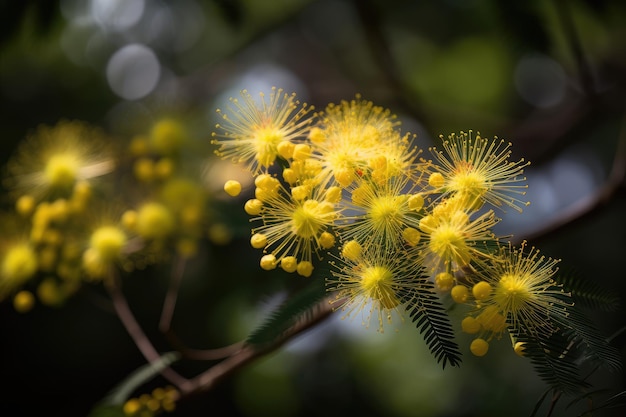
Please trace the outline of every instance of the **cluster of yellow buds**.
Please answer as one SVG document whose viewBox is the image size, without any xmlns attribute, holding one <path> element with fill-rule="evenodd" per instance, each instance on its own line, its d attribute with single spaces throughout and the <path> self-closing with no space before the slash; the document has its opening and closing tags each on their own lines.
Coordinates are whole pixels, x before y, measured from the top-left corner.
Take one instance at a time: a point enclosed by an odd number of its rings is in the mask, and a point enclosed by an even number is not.
<svg viewBox="0 0 626 417">
<path fill-rule="evenodd" d="M 129 399 L 124 403 L 123 408 L 124 415 L 131 417 L 152 417 L 163 412 L 171 412 L 175 410 L 176 402 L 179 395 L 178 391 L 172 386 L 167 386 L 163 388 L 159 387 L 154 389 L 150 394 L 146 393 L 142 394 L 138 397 L 134 397 Z"/>
<path fill-rule="evenodd" d="M 197 150 L 189 151 L 196 144 L 182 121 L 172 118 L 161 118 L 153 123 L 147 133 L 136 135 L 127 145 L 115 140 L 100 129 L 79 121 L 61 121 L 53 126 L 42 125 L 20 144 L 8 163 L 4 183 L 14 203 L 13 209 L 0 215 L 3 233 L 0 249 L 0 300 L 12 297 L 16 311 L 25 312 L 32 308 L 36 299 L 47 305 L 59 305 L 79 288 L 83 281 L 101 281 L 117 270 L 128 271 L 167 259 L 173 251 L 184 257 L 195 256 L 199 240 L 207 237 L 210 225 L 210 190 L 202 180 L 200 164 L 209 161 L 204 153 L 195 167 L 186 152 L 198 156 Z"/>
<path fill-rule="evenodd" d="M 401 133 L 398 120 L 390 111 L 360 97 L 328 106 L 319 112 L 279 89 L 273 88 L 268 101 L 263 93 L 257 100 L 246 91 L 241 92 L 241 99 L 232 99 L 227 111 L 217 110 L 223 120 L 213 133 L 218 155 L 246 167 L 254 177 L 254 196 L 245 201 L 244 208 L 254 224 L 250 241 L 252 247 L 263 251 L 259 265 L 267 271 L 278 267 L 309 278 L 319 260 L 330 256 L 331 274 L 325 277 L 327 290 L 336 295 L 336 307 L 344 310 L 347 317 L 359 312 L 367 326 L 374 312 L 381 332 L 385 321 L 391 321 L 392 313 L 428 314 L 428 305 L 442 306 L 447 300 L 472 306 L 463 322 L 463 330 L 478 337 L 471 345 L 471 351 L 478 356 L 485 355 L 490 338 L 499 337 L 509 327 L 531 334 L 554 331 L 548 317 L 567 314 L 568 296 L 552 279 L 558 261 L 538 255 L 538 251 L 514 247 L 503 237 L 494 235 L 493 227 L 499 220 L 495 210 L 513 209 L 520 212 L 528 203 L 522 199 L 527 188 L 523 172 L 528 162 L 511 160 L 511 144 L 497 138 L 488 139 L 472 131 L 441 137 L 441 149 L 432 146 L 429 159 L 413 143 L 414 136 Z M 240 183 L 230 180 L 223 187 L 230 196 L 237 196 L 243 191 Z"/>
</svg>

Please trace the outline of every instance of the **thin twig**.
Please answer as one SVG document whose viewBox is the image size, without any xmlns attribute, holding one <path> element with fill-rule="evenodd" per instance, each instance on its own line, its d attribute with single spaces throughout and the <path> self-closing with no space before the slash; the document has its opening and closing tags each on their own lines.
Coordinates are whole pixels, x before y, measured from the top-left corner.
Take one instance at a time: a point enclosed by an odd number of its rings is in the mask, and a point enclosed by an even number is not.
<svg viewBox="0 0 626 417">
<path fill-rule="evenodd" d="M 160 360 L 161 356 L 152 344 L 133 315 L 128 303 L 119 286 L 119 277 L 113 271 L 110 275 L 110 279 L 105 282 L 105 286 L 111 297 L 116 313 L 137 347 L 149 363 L 154 363 Z M 189 383 L 188 379 L 179 374 L 170 367 L 166 367 L 160 371 L 161 375 L 181 390 L 186 390 Z"/>
<path fill-rule="evenodd" d="M 292 339 L 327 319 L 333 311 L 333 307 L 330 303 L 331 299 L 327 298 L 318 303 L 314 309 L 312 315 L 303 319 L 287 330 L 283 336 L 269 345 L 261 347 L 247 345 L 231 356 L 207 370 L 190 381 L 189 389 L 181 394 L 190 394 L 202 391 L 207 391 L 211 389 L 219 382 L 252 361 L 267 354 L 276 350 Z"/>
<path fill-rule="evenodd" d="M 186 263 L 186 259 L 182 256 L 177 256 L 173 265 L 169 288 L 165 296 L 159 325 L 159 329 L 166 334 L 170 329 L 180 287 L 184 273 Z"/>
</svg>

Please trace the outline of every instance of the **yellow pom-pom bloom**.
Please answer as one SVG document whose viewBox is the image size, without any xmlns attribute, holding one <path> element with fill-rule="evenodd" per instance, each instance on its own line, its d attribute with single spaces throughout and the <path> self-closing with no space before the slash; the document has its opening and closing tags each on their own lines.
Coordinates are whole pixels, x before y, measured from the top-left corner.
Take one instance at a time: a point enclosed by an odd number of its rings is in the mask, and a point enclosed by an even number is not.
<svg viewBox="0 0 626 417">
<path fill-rule="evenodd" d="M 464 211 L 456 209 L 447 209 L 421 219 L 419 226 L 428 236 L 428 251 L 445 265 L 450 265 L 454 267 L 459 267 L 469 264 L 471 260 L 484 256 L 489 256 L 485 249 L 476 244 L 495 239 L 490 229 L 498 222 L 491 210 L 471 221 Z"/>
<path fill-rule="evenodd" d="M 527 186 L 522 184 L 525 180 L 523 170 L 528 164 L 521 160 L 517 162 L 508 161 L 511 155 L 510 144 L 496 138 L 491 141 L 480 137 L 479 133 L 473 138 L 471 130 L 469 133 L 461 132 L 460 135 L 453 134 L 443 141 L 443 147 L 447 155 L 435 149 L 430 149 L 440 166 L 442 181 L 446 187 L 446 192 L 458 195 L 462 198 L 466 199 L 468 207 L 477 206 L 479 200 L 497 207 L 508 206 L 518 211 L 529 204 L 518 199 L 524 195 Z"/>
<path fill-rule="evenodd" d="M 489 347 L 489 346 L 488 342 L 481 338 L 477 338 L 472 341 L 470 345 L 470 350 L 472 354 L 476 356 L 481 357 L 487 354 Z"/>
<path fill-rule="evenodd" d="M 91 234 L 89 246 L 96 251 L 103 262 L 110 262 L 119 258 L 123 249 L 127 242 L 127 236 L 123 230 L 116 226 L 103 226 L 98 228 Z"/>
<path fill-rule="evenodd" d="M 238 196 L 240 193 L 242 188 L 241 183 L 235 180 L 228 180 L 224 185 L 224 191 L 229 195 L 233 197 Z"/>
<path fill-rule="evenodd" d="M 218 109 L 218 113 L 222 119 L 222 123 L 216 126 L 217 132 L 213 133 L 213 143 L 220 146 L 216 152 L 218 156 L 243 164 L 255 174 L 270 167 L 279 155 L 289 153 L 281 143 L 304 135 L 310 119 L 305 117 L 313 109 L 304 105 L 300 105 L 294 94 L 285 94 L 282 89 L 272 89 L 268 102 L 262 92 L 258 103 L 245 89 L 241 93 L 242 101 L 231 98 L 231 104 L 225 113 Z"/>
<path fill-rule="evenodd" d="M 349 240 L 353 239 L 361 242 L 370 241 L 376 242 L 377 246 L 380 250 L 388 250 L 392 251 L 401 248 L 407 240 L 403 233 L 405 229 L 410 228 L 416 231 L 419 226 L 419 220 L 408 206 L 408 197 L 403 192 L 409 184 L 409 177 L 402 175 L 388 178 L 384 183 L 371 183 L 364 180 L 357 181 L 358 187 L 352 191 L 352 204 L 347 206 L 353 214 L 345 216 L 346 223 L 338 226 L 343 238 Z M 419 235 L 412 232 L 406 232 L 413 234 L 409 237 L 414 239 Z"/>
<path fill-rule="evenodd" d="M 7 185 L 22 196 L 26 191 L 38 201 L 42 198 L 52 194 L 69 196 L 75 183 L 82 180 L 91 180 L 111 172 L 114 168 L 114 164 L 108 138 L 100 130 L 82 122 L 74 121 L 62 121 L 54 126 L 40 126 L 31 137 L 21 143 L 15 155 L 7 164 L 8 170 Z"/>
<path fill-rule="evenodd" d="M 259 219 L 263 221 L 263 225 L 255 228 L 253 232 L 264 234 L 267 238 L 267 251 L 275 255 L 278 260 L 285 256 L 295 256 L 298 260 L 311 262 L 313 252 L 318 253 L 326 245 L 330 243 L 328 235 L 321 236 L 332 227 L 339 213 L 334 204 L 323 200 L 320 195 L 322 191 L 318 188 L 312 189 L 310 197 L 303 200 L 294 199 L 279 182 L 275 194 L 263 202 L 263 210 Z M 257 187 L 267 185 L 268 177 L 258 181 Z"/>
<path fill-rule="evenodd" d="M 136 232 L 145 239 L 165 239 L 174 230 L 175 222 L 173 215 L 164 205 L 154 202 L 149 202 L 140 207 L 140 208 L 137 212 Z"/>
<path fill-rule="evenodd" d="M 361 256 L 354 259 L 344 258 L 344 262 L 339 264 L 331 263 L 337 270 L 331 270 L 332 278 L 327 278 L 327 290 L 335 294 L 336 299 L 341 301 L 340 308 L 347 313 L 344 317 L 362 314 L 364 326 L 369 326 L 372 315 L 376 316 L 378 323 L 378 330 L 382 332 L 384 323 L 390 323 L 392 319 L 392 312 L 402 316 L 401 305 L 407 300 L 419 303 L 420 291 L 423 293 L 427 287 L 426 279 L 420 273 L 420 266 L 418 262 L 405 262 L 411 255 L 407 252 L 396 253 L 384 252 L 376 250 L 364 250 Z"/>
<path fill-rule="evenodd" d="M 550 334 L 560 326 L 552 320 L 557 319 L 566 322 L 569 308 L 573 303 L 570 297 L 552 278 L 558 269 L 556 266 L 559 260 L 544 257 L 534 248 L 525 253 L 525 241 L 519 249 L 514 248 L 510 245 L 501 247 L 499 254 L 499 262 L 494 263 L 493 267 L 483 271 L 482 278 L 492 286 L 493 290 L 487 299 L 482 302 L 486 309 L 494 309 L 503 317 L 511 321 L 512 326 L 531 334 Z"/>
<path fill-rule="evenodd" d="M 372 102 L 363 100 L 358 95 L 354 100 L 348 101 L 344 100 L 337 104 L 331 104 L 327 106 L 324 112 L 319 114 L 320 123 L 310 134 L 313 157 L 317 158 L 323 166 L 320 175 L 320 184 L 330 184 L 334 181 L 342 187 L 347 187 L 364 172 L 374 170 L 371 166 L 371 161 L 380 159 L 380 156 L 397 155 L 397 163 L 401 168 L 394 170 L 401 171 L 406 171 L 409 165 L 408 161 L 412 156 L 412 152 L 408 150 L 408 144 L 400 135 L 396 128 L 399 124 L 395 116 L 391 115 L 390 111 L 378 106 L 374 106 Z M 391 169 L 386 167 L 382 176 L 383 180 L 387 178 L 386 172 Z"/>
</svg>

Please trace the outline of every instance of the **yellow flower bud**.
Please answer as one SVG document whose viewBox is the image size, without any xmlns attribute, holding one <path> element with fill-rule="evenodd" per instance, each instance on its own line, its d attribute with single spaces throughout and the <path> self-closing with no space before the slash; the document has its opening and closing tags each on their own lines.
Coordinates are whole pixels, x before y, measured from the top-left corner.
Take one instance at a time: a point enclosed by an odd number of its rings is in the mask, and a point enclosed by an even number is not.
<svg viewBox="0 0 626 417">
<path fill-rule="evenodd" d="M 342 251 L 342 256 L 347 259 L 353 261 L 357 260 L 360 256 L 362 251 L 361 245 L 355 240 L 351 240 L 344 245 Z"/>
<path fill-rule="evenodd" d="M 242 187 L 240 183 L 238 181 L 234 180 L 228 180 L 224 185 L 224 191 L 229 195 L 233 197 L 237 196 L 240 194 Z"/>
<path fill-rule="evenodd" d="M 483 301 L 487 299 L 492 292 L 492 288 L 490 284 L 484 281 L 480 281 L 472 287 L 472 293 L 475 299 L 479 301 Z"/>
<path fill-rule="evenodd" d="M 267 244 L 267 239 L 266 235 L 259 233 L 253 234 L 250 240 L 251 246 L 256 249 L 260 249 L 266 246 Z"/>
<path fill-rule="evenodd" d="M 445 179 L 441 173 L 435 172 L 430 175 L 428 181 L 429 185 L 435 188 L 439 188 L 444 186 L 445 182 Z"/>
<path fill-rule="evenodd" d="M 402 235 L 408 245 L 413 246 L 417 245 L 419 243 L 421 236 L 420 232 L 416 229 L 411 227 L 407 227 L 402 231 Z"/>
<path fill-rule="evenodd" d="M 469 316 L 463 319 L 461 323 L 461 327 L 463 332 L 470 334 L 474 334 L 479 332 L 480 331 L 482 326 L 481 326 L 480 322 L 473 317 Z"/>
<path fill-rule="evenodd" d="M 23 290 L 14 295 L 13 301 L 13 305 L 16 311 L 21 313 L 25 313 L 29 311 L 33 308 L 35 301 L 33 294 L 29 291 Z"/>
<path fill-rule="evenodd" d="M 263 202 L 261 200 L 257 199 L 250 199 L 245 203 L 244 208 L 247 214 L 252 215 L 259 215 L 261 211 L 263 206 Z"/>
<path fill-rule="evenodd" d="M 296 258 L 293 256 L 287 256 L 281 259 L 281 268 L 285 271 L 289 273 L 292 273 L 296 271 L 298 263 Z"/>
<path fill-rule="evenodd" d="M 469 290 L 463 285 L 457 285 L 451 288 L 451 295 L 453 299 L 456 303 L 464 303 L 467 301 L 469 294 Z"/>
<path fill-rule="evenodd" d="M 275 256 L 272 254 L 267 254 L 262 257 L 260 261 L 260 265 L 262 269 L 267 270 L 271 270 L 275 269 L 277 265 L 277 261 Z"/>
<path fill-rule="evenodd" d="M 328 249 L 334 246 L 335 242 L 335 236 L 328 232 L 323 232 L 320 236 L 318 240 L 318 241 L 320 245 L 323 249 Z"/>
<path fill-rule="evenodd" d="M 481 357 L 485 355 L 488 352 L 489 346 L 488 342 L 483 339 L 479 338 L 477 338 L 472 341 L 470 345 L 470 352 L 476 356 Z"/>
<path fill-rule="evenodd" d="M 447 291 L 451 290 L 454 285 L 455 281 L 453 275 L 447 272 L 442 272 L 437 274 L 435 278 L 435 285 L 439 290 L 443 291 Z"/>
<path fill-rule="evenodd" d="M 298 263 L 297 268 L 297 273 L 302 276 L 306 277 L 310 277 L 314 268 L 313 267 L 312 263 L 308 261 L 302 261 Z"/>
</svg>

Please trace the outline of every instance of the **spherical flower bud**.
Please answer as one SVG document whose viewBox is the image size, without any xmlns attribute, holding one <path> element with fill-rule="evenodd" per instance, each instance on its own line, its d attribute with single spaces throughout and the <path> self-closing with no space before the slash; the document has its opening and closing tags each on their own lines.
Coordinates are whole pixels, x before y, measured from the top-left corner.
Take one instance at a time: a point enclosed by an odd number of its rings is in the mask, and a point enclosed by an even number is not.
<svg viewBox="0 0 626 417">
<path fill-rule="evenodd" d="M 466 317 L 462 320 L 461 325 L 462 331 L 469 334 L 473 334 L 477 333 L 481 330 L 481 326 L 480 322 L 473 317 L 469 316 L 467 317 Z"/>
<path fill-rule="evenodd" d="M 407 201 L 408 208 L 411 210 L 417 211 L 421 209 L 423 207 L 424 203 L 424 199 L 422 195 L 420 194 L 414 194 L 409 197 Z"/>
<path fill-rule="evenodd" d="M 275 269 L 277 265 L 277 261 L 275 256 L 272 254 L 267 254 L 262 257 L 260 261 L 260 265 L 262 269 L 267 270 L 267 271 Z"/>
<path fill-rule="evenodd" d="M 30 216 L 34 210 L 36 205 L 34 197 L 30 195 L 24 195 L 19 197 L 15 204 L 15 208 L 17 213 L 25 217 Z"/>
<path fill-rule="evenodd" d="M 319 128 L 317 127 L 312 127 L 309 133 L 309 139 L 314 143 L 321 143 L 325 141 L 326 140 L 326 136 L 323 131 Z"/>
<path fill-rule="evenodd" d="M 278 153 L 281 157 L 285 159 L 289 159 L 293 157 L 294 155 L 294 149 L 296 145 L 295 145 L 291 142 L 287 140 L 285 140 L 278 143 L 277 148 L 276 147 Z"/>
<path fill-rule="evenodd" d="M 296 173 L 293 169 L 289 168 L 285 168 L 282 174 L 285 181 L 290 184 L 294 184 L 298 181 L 298 177 Z"/>
<path fill-rule="evenodd" d="M 263 206 L 263 204 L 261 200 L 255 199 L 250 199 L 245 203 L 244 208 L 247 214 L 252 215 L 259 215 Z"/>
<path fill-rule="evenodd" d="M 481 357 L 485 355 L 488 352 L 489 346 L 488 342 L 481 338 L 476 338 L 478 339 L 474 339 L 470 345 L 470 352 L 476 356 Z"/>
<path fill-rule="evenodd" d="M 335 242 L 335 238 L 334 235 L 328 232 L 323 232 L 320 236 L 318 240 L 318 241 L 320 245 L 323 249 L 328 249 L 334 246 Z"/>
<path fill-rule="evenodd" d="M 435 172 L 430 175 L 428 181 L 429 185 L 435 188 L 439 188 L 444 186 L 445 182 L 445 178 L 444 177 L 441 173 Z"/>
<path fill-rule="evenodd" d="M 435 285 L 439 290 L 443 291 L 447 291 L 451 290 L 454 285 L 455 281 L 453 275 L 447 272 L 442 272 L 437 274 L 435 278 Z"/>
<path fill-rule="evenodd" d="M 480 281 L 472 287 L 472 293 L 474 297 L 477 301 L 483 301 L 487 299 L 492 292 L 492 288 L 490 284 L 484 281 Z"/>
<path fill-rule="evenodd" d="M 464 303 L 468 300 L 469 292 L 467 288 L 463 285 L 457 285 L 453 287 L 452 286 L 451 293 L 452 299 L 457 303 Z"/>
<path fill-rule="evenodd" d="M 309 196 L 311 191 L 311 190 L 308 186 L 302 185 L 301 186 L 297 186 L 292 188 L 291 191 L 292 196 L 295 200 L 299 201 L 303 200 Z"/>
<path fill-rule="evenodd" d="M 407 227 L 402 231 L 402 235 L 405 240 L 409 246 L 414 246 L 418 244 L 420 240 L 421 236 L 420 232 L 416 229 L 411 227 Z"/>
<path fill-rule="evenodd" d="M 286 272 L 291 273 L 296 272 L 298 263 L 296 258 L 293 256 L 285 256 L 285 257 L 281 259 L 281 265 L 280 263 L 281 268 Z"/>
<path fill-rule="evenodd" d="M 293 159 L 302 161 L 305 160 L 311 156 L 311 147 L 307 144 L 296 144 L 293 153 Z"/>
<path fill-rule="evenodd" d="M 329 187 L 326 191 L 325 197 L 325 201 L 327 201 L 331 203 L 337 203 L 341 201 L 342 196 L 342 192 L 341 188 L 336 186 L 331 186 L 333 187 Z"/>
<path fill-rule="evenodd" d="M 310 277 L 314 268 L 313 267 L 312 263 L 308 261 L 302 261 L 298 263 L 297 268 L 297 273 L 302 276 L 306 277 Z"/>
<path fill-rule="evenodd" d="M 178 121 L 171 119 L 162 119 L 153 126 L 150 133 L 150 143 L 153 149 L 158 153 L 162 155 L 168 155 L 177 152 L 183 144 L 186 138 L 186 134 L 184 126 Z"/>
<path fill-rule="evenodd" d="M 242 187 L 240 183 L 238 181 L 234 180 L 229 180 L 225 182 L 224 187 L 224 191 L 229 195 L 233 197 L 237 196 L 240 194 Z"/>
<path fill-rule="evenodd" d="M 437 225 L 437 221 L 434 216 L 428 215 L 420 219 L 419 225 L 419 229 L 426 233 L 431 233 L 436 229 Z"/>
<path fill-rule="evenodd" d="M 251 246 L 256 249 L 260 249 L 266 246 L 267 244 L 267 239 L 266 235 L 259 233 L 255 233 L 257 234 L 252 235 L 251 240 L 250 238 Z"/>
<path fill-rule="evenodd" d="M 13 301 L 13 305 L 16 311 L 22 313 L 28 312 L 33 308 L 35 301 L 33 294 L 29 291 L 23 290 L 14 295 Z"/>
<path fill-rule="evenodd" d="M 173 231 L 175 224 L 172 213 L 163 205 L 155 202 L 143 204 L 137 213 L 137 225 L 136 230 L 139 235 L 146 239 L 161 239 L 165 238 Z"/>
<path fill-rule="evenodd" d="M 354 261 L 358 259 L 362 252 L 362 248 L 360 244 L 355 240 L 351 240 L 344 245 L 342 251 L 342 256 L 347 259 Z"/>
<path fill-rule="evenodd" d="M 38 260 L 36 252 L 28 244 L 24 243 L 13 246 L 6 252 L 4 257 L 0 266 L 0 277 L 10 282 L 14 285 L 17 286 L 31 278 L 36 272 L 38 268 Z"/>
</svg>

